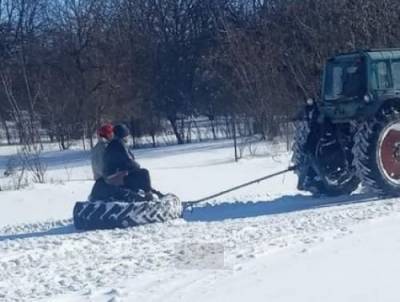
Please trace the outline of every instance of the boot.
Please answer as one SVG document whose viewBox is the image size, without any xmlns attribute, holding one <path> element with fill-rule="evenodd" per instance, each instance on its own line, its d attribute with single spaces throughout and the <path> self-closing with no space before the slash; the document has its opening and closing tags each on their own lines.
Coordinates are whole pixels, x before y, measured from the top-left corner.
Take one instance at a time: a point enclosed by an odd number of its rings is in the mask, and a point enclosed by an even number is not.
<svg viewBox="0 0 400 302">
<path fill-rule="evenodd" d="M 145 197 L 144 195 L 145 200 L 149 201 L 153 201 L 154 200 L 154 196 L 151 191 L 147 191 L 149 192 L 145 192 Z"/>
<path fill-rule="evenodd" d="M 151 189 L 151 192 L 155 194 L 159 199 L 161 199 L 166 195 L 162 193 L 161 192 L 154 189 Z"/>
</svg>

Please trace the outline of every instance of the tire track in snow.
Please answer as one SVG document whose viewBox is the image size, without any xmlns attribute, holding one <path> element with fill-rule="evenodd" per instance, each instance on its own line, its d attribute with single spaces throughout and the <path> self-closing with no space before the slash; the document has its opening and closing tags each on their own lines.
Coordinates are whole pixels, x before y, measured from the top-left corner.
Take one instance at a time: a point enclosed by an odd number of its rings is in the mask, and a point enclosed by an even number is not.
<svg viewBox="0 0 400 302">
<path fill-rule="evenodd" d="M 364 221 L 400 212 L 400 203 L 395 200 L 385 200 L 274 215 L 212 222 L 187 222 L 179 220 L 164 224 L 156 224 L 121 230 L 82 232 L 76 232 L 68 220 L 22 225 L 0 229 L 0 300 L 11 301 L 30 301 L 78 291 L 85 295 L 90 295 L 97 288 L 114 285 L 117 281 L 137 276 L 143 272 L 163 269 L 176 268 L 182 243 L 201 243 L 214 242 L 223 244 L 225 266 L 230 268 L 258 255 L 272 253 L 289 246 L 314 244 L 351 233 L 351 226 Z"/>
</svg>

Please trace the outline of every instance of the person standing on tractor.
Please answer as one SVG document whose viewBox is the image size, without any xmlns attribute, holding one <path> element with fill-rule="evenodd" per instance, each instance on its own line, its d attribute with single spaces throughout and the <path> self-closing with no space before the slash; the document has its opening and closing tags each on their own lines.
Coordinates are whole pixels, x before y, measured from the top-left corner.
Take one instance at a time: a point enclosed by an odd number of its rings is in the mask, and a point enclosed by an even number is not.
<svg viewBox="0 0 400 302">
<path fill-rule="evenodd" d="M 149 171 L 140 167 L 140 166 L 135 160 L 134 154 L 129 150 L 126 144 L 129 134 L 129 130 L 125 125 L 121 124 L 115 126 L 113 131 L 114 133 L 114 137 L 107 147 L 104 154 L 104 175 L 109 179 L 115 178 L 114 183 L 123 187 L 131 190 L 136 193 L 140 190 L 144 191 L 146 200 L 153 200 L 154 198 L 153 193 L 157 194 L 160 198 L 162 194 L 152 189 Z"/>
<path fill-rule="evenodd" d="M 113 137 L 113 126 L 108 123 L 100 127 L 97 132 L 98 136 L 98 142 L 92 150 L 91 155 L 91 162 L 94 180 L 98 180 L 103 177 L 104 167 L 104 153 L 107 146 Z"/>
</svg>

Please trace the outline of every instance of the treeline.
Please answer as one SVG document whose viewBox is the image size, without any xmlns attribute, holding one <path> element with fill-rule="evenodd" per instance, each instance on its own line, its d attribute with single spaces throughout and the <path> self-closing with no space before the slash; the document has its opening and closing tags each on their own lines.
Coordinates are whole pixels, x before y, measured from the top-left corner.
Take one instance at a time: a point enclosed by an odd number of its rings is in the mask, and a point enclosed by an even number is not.
<svg viewBox="0 0 400 302">
<path fill-rule="evenodd" d="M 282 128 L 307 97 L 318 97 L 321 72 L 325 58 L 338 52 L 363 48 L 397 47 L 400 41 L 400 2 L 396 0 L 73 0 L 0 0 L 0 122 L 8 137 L 7 120 L 15 121 L 21 143 L 30 143 L 40 140 L 39 128 L 45 129 L 50 139 L 58 142 L 66 149 L 70 140 L 86 137 L 90 139 L 98 125 L 105 121 L 125 121 L 134 136 L 157 136 L 167 120 L 179 144 L 184 142 L 184 121 L 191 117 L 206 116 L 211 121 L 223 117 L 235 124 L 235 116 L 245 117 L 253 123 L 252 129 L 266 139 L 279 135 Z"/>
</svg>

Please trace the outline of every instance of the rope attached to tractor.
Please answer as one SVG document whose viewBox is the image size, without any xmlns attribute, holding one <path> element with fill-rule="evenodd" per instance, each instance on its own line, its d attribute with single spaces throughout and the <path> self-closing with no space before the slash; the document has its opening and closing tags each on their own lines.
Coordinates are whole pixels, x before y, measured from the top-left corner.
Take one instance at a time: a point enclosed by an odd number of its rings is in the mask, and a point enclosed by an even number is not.
<svg viewBox="0 0 400 302">
<path fill-rule="evenodd" d="M 254 180 L 225 190 L 205 197 L 197 200 L 185 202 L 184 207 L 184 209 L 191 208 L 195 205 L 200 203 L 220 196 L 228 193 L 242 188 L 271 178 L 287 173 L 294 170 L 297 167 L 293 166 L 292 166 L 284 170 L 276 172 Z"/>
</svg>

